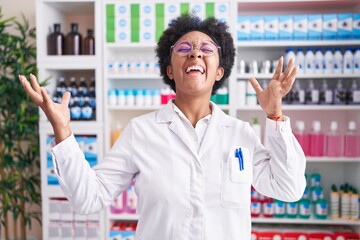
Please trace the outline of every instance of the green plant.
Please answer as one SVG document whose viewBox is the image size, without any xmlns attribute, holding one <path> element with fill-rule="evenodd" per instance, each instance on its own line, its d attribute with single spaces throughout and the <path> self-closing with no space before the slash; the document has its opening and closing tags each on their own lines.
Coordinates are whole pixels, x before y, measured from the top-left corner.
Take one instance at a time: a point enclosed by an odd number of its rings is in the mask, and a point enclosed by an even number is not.
<svg viewBox="0 0 360 240">
<path fill-rule="evenodd" d="M 41 206 L 40 177 L 39 143 L 38 124 L 39 117 L 38 108 L 28 97 L 18 79 L 18 75 L 22 74 L 27 76 L 31 73 L 36 74 L 37 70 L 36 65 L 35 28 L 30 28 L 29 23 L 23 15 L 23 23 L 19 22 L 14 18 L 3 19 L 2 11 L 0 6 L 0 118 L 0 222 L 0 237 L 2 230 L 6 240 L 10 238 L 10 219 L 13 218 L 13 238 L 26 240 L 26 227 L 30 227 L 33 219 L 41 222 L 41 212 L 31 209 L 36 205 Z"/>
</svg>

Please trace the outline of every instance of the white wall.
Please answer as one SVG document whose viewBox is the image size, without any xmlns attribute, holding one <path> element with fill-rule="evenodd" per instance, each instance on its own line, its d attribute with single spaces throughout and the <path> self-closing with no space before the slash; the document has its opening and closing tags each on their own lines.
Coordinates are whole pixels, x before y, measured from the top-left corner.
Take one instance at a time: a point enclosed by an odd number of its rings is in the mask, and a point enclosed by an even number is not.
<svg viewBox="0 0 360 240">
<path fill-rule="evenodd" d="M 16 19 L 20 22 L 22 22 L 22 14 L 24 14 L 25 18 L 28 19 L 29 23 L 31 27 L 35 27 L 35 0 L 0 0 L 0 6 L 2 9 L 3 19 L 5 19 L 11 17 L 16 17 Z M 32 229 L 33 230 L 29 231 L 29 236 L 33 236 L 34 237 L 38 240 L 42 240 L 42 230 L 40 224 L 39 224 L 35 221 L 33 221 Z"/>
</svg>

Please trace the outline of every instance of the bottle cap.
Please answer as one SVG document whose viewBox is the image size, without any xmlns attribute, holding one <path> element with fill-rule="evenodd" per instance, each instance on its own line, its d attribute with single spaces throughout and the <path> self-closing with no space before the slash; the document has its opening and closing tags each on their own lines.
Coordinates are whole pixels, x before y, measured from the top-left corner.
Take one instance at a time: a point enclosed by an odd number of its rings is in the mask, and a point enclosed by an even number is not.
<svg viewBox="0 0 360 240">
<path fill-rule="evenodd" d="M 298 131 L 304 131 L 305 129 L 305 125 L 304 121 L 296 121 L 296 127 Z"/>
<path fill-rule="evenodd" d="M 348 124 L 348 130 L 356 130 L 356 125 L 355 121 L 350 121 Z"/>
<path fill-rule="evenodd" d="M 313 131 L 316 132 L 320 132 L 321 129 L 321 125 L 320 121 L 313 121 Z"/>
<path fill-rule="evenodd" d="M 336 121 L 332 121 L 330 126 L 330 130 L 333 131 L 337 131 L 338 127 L 338 123 Z"/>
</svg>

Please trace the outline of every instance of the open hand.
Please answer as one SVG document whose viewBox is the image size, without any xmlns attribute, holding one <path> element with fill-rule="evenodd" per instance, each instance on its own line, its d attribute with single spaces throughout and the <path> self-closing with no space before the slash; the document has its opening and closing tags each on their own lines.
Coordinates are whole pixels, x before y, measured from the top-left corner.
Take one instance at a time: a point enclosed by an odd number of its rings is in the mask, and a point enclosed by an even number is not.
<svg viewBox="0 0 360 240">
<path fill-rule="evenodd" d="M 53 128 L 55 136 L 56 142 L 59 143 L 70 135 L 71 131 L 69 126 L 70 120 L 70 112 L 68 106 L 71 96 L 70 92 L 65 92 L 63 96 L 60 104 L 53 102 L 49 96 L 44 88 L 39 86 L 37 79 L 34 75 L 30 74 L 31 85 L 24 75 L 19 75 L 19 79 L 30 98 L 42 109 L 49 120 Z"/>
<path fill-rule="evenodd" d="M 294 63 L 295 59 L 293 58 L 290 59 L 287 67 L 282 74 L 283 62 L 283 56 L 278 61 L 277 67 L 272 79 L 269 83 L 267 88 L 263 89 L 255 78 L 250 78 L 250 82 L 255 91 L 257 95 L 258 100 L 261 107 L 266 113 L 268 118 L 273 118 L 277 117 L 282 116 L 282 99 L 290 90 L 295 80 L 296 74 L 298 71 L 298 66 L 294 67 Z"/>
</svg>

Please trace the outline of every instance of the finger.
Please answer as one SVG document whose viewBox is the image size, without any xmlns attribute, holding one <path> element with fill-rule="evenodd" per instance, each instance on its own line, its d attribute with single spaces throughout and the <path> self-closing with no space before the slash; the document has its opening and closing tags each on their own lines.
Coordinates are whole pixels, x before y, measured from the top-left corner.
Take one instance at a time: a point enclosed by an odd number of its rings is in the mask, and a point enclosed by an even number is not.
<svg viewBox="0 0 360 240">
<path fill-rule="evenodd" d="M 28 81 L 25 76 L 21 75 L 19 75 L 19 78 L 25 90 L 29 96 L 32 100 L 33 101 L 39 106 L 41 105 L 42 101 L 42 99 L 40 95 L 36 92 L 33 89 Z"/>
<path fill-rule="evenodd" d="M 273 76 L 273 80 L 274 79 L 278 80 L 280 77 L 282 71 L 283 65 L 283 57 L 281 56 L 278 61 L 276 70 Z"/>
<path fill-rule="evenodd" d="M 263 91 L 262 87 L 260 85 L 256 79 L 254 78 L 250 78 L 249 80 L 252 86 L 256 93 L 257 94 Z"/>
<path fill-rule="evenodd" d="M 34 76 L 36 75 L 30 74 L 30 78 L 32 87 L 36 92 L 40 94 L 40 87 L 38 83 L 37 78 Z"/>
<path fill-rule="evenodd" d="M 63 94 L 61 102 L 61 104 L 67 106 L 69 105 L 69 102 L 71 97 L 71 93 L 67 91 Z"/>
<path fill-rule="evenodd" d="M 285 87 L 286 87 L 287 90 L 290 90 L 295 81 L 297 72 L 298 72 L 299 68 L 299 66 L 295 66 L 297 67 L 294 67 L 287 79 L 287 80 L 283 82 Z"/>
<path fill-rule="evenodd" d="M 42 87 L 39 89 L 41 94 L 43 98 L 44 103 L 47 104 L 52 102 L 52 100 L 47 93 L 46 89 L 43 87 Z"/>
<path fill-rule="evenodd" d="M 293 69 L 295 61 L 296 60 L 292 57 L 289 61 L 286 70 L 285 68 L 285 72 L 280 76 L 280 81 L 286 80 L 289 76 Z"/>
</svg>

